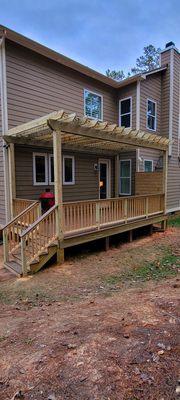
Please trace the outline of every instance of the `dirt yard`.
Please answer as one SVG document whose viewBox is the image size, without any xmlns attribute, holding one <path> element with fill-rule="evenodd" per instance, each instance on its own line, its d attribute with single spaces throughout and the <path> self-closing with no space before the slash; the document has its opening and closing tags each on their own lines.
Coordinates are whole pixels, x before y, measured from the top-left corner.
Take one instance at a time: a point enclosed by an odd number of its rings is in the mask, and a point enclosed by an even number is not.
<svg viewBox="0 0 180 400">
<path fill-rule="evenodd" d="M 151 236 L 142 237 L 130 243 L 118 244 L 106 252 L 93 250 L 88 254 L 77 253 L 72 255 L 67 255 L 66 262 L 61 266 L 49 267 L 32 277 L 17 279 L 1 268 L 0 275 L 0 400 L 22 399 L 27 400 L 72 400 L 160 400 L 177 399 L 176 389 L 178 378 L 178 299 L 180 291 L 180 281 L 177 274 L 180 252 L 180 228 L 172 227 L 164 233 L 155 233 Z"/>
</svg>

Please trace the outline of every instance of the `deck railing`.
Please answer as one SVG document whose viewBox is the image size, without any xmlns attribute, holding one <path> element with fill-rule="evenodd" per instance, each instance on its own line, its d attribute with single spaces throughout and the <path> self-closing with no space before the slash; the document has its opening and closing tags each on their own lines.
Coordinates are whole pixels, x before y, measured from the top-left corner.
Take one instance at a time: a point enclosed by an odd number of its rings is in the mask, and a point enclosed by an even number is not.
<svg viewBox="0 0 180 400">
<path fill-rule="evenodd" d="M 29 208 L 27 208 L 14 218 L 7 224 L 4 226 L 3 231 L 4 254 L 4 258 L 5 262 L 9 260 L 9 258 L 14 251 L 16 250 L 19 245 L 20 241 L 20 236 L 23 230 L 25 229 L 35 221 L 37 220 L 40 215 L 40 213 L 39 202 L 34 202 L 27 207 Z"/>
<path fill-rule="evenodd" d="M 13 201 L 13 217 L 16 217 L 18 215 L 26 209 L 31 205 L 35 203 L 37 203 L 37 201 L 33 200 L 17 198 L 14 198 Z"/>
<path fill-rule="evenodd" d="M 20 237 L 21 241 L 21 257 L 22 261 L 23 275 L 27 274 L 30 264 L 34 261 L 38 259 L 39 255 L 47 251 L 48 246 L 56 240 L 57 236 L 56 217 L 56 213 L 59 207 L 55 205 L 48 211 L 44 214 L 35 222 L 29 227 L 21 233 Z"/>
<path fill-rule="evenodd" d="M 135 219 L 146 218 L 156 214 L 162 213 L 164 209 L 164 194 L 154 194 L 156 195 L 135 196 L 116 198 L 101 200 L 80 201 L 64 203 L 63 206 L 63 229 L 64 233 L 78 232 L 86 230 L 100 229 L 106 226 L 115 224 L 126 223 Z"/>
</svg>

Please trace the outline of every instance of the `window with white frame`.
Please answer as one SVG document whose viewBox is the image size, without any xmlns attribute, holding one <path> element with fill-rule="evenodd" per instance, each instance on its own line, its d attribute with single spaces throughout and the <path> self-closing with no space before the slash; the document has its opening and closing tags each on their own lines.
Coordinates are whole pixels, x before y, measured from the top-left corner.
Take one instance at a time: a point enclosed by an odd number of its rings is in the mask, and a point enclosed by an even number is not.
<svg viewBox="0 0 180 400">
<path fill-rule="evenodd" d="M 120 160 L 120 194 L 125 195 L 130 195 L 131 193 L 131 160 Z"/>
<path fill-rule="evenodd" d="M 156 111 L 156 102 L 149 99 L 147 99 L 147 128 L 150 130 L 156 131 L 157 120 Z"/>
<path fill-rule="evenodd" d="M 153 160 L 144 160 L 144 172 L 153 172 Z"/>
<path fill-rule="evenodd" d="M 85 116 L 95 119 L 103 120 L 103 99 L 102 95 L 86 90 L 84 90 L 84 112 Z"/>
<path fill-rule="evenodd" d="M 126 128 L 131 127 L 132 123 L 132 98 L 130 97 L 128 98 L 127 98 L 120 100 L 119 105 L 119 124 L 120 126 L 124 126 Z"/>
<path fill-rule="evenodd" d="M 63 184 L 66 185 L 71 185 L 75 184 L 75 164 L 74 157 L 72 156 L 63 156 Z"/>
<path fill-rule="evenodd" d="M 54 158 L 53 154 L 50 154 L 49 157 L 49 184 L 54 184 Z"/>
<path fill-rule="evenodd" d="M 47 158 L 47 154 L 45 153 L 33 153 L 33 184 L 36 185 L 47 185 L 48 183 L 48 177 Z"/>
</svg>

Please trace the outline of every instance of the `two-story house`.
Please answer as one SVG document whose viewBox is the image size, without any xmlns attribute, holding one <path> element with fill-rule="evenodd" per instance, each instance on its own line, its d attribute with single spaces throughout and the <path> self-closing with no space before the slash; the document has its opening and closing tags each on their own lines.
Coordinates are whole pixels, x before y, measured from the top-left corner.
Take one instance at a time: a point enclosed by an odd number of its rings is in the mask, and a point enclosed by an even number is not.
<svg viewBox="0 0 180 400">
<path fill-rule="evenodd" d="M 85 206 L 88 217 L 86 223 L 89 230 L 102 228 L 96 225 L 99 213 L 104 231 L 106 221 L 109 225 L 127 219 L 127 209 L 132 219 L 148 217 L 147 202 L 129 205 L 128 201 L 148 195 L 157 195 L 164 194 L 166 181 L 165 208 L 162 215 L 180 210 L 180 168 L 179 85 L 180 53 L 171 41 L 160 54 L 160 67 L 152 71 L 133 76 L 120 82 L 111 79 L 7 28 L 0 26 L 0 155 L 0 223 L 1 227 L 19 212 L 13 213 L 14 202 L 29 205 L 39 199 L 42 192 L 48 188 L 53 192 L 55 179 L 60 178 L 62 195 L 61 202 L 65 205 L 69 204 L 70 209 L 65 211 L 66 219 L 63 226 L 75 226 L 75 218 L 82 235 L 84 225 L 79 222 L 85 217 Z M 58 168 L 54 166 L 54 156 L 57 152 L 50 143 L 48 129 L 55 130 L 55 126 L 64 133 L 67 133 L 66 142 L 62 140 L 62 163 L 58 176 Z M 117 199 L 124 202 L 124 218 L 117 218 L 119 204 L 108 205 L 108 199 Z M 166 174 L 162 171 L 164 163 L 163 152 L 168 141 L 168 149 L 168 164 Z M 63 109 L 66 114 L 59 113 L 59 122 L 51 126 L 52 112 Z M 40 124 L 37 118 L 47 116 L 41 124 L 44 140 L 38 140 L 39 136 L 35 135 Z M 92 205 L 95 200 L 103 200 L 106 207 L 98 209 Z M 149 214 L 158 215 L 162 210 L 160 205 Z M 79 134 L 79 138 L 72 140 L 71 134 Z M 74 239 L 68 245 L 80 243 Z M 79 204 L 78 209 L 73 208 L 75 202 Z M 7 242 L 13 233 L 7 233 Z M 90 124 L 83 130 L 83 123 Z M 107 231 L 104 237 L 114 233 Z M 92 240 L 94 236 L 83 239 Z M 90 135 L 87 140 L 81 138 Z M 17 228 L 13 236 L 17 236 Z M 29 121 L 35 121 L 28 126 Z M 145 207 L 145 212 L 139 209 Z"/>
</svg>

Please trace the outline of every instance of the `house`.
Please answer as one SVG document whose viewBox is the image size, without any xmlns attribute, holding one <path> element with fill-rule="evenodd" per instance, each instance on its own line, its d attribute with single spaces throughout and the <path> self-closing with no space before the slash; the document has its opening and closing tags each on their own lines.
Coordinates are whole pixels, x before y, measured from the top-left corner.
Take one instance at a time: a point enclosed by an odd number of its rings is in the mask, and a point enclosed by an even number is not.
<svg viewBox="0 0 180 400">
<path fill-rule="evenodd" d="M 180 150 L 179 105 L 179 78 L 180 54 L 171 41 L 160 54 L 160 67 L 155 70 L 117 82 L 95 71 L 49 49 L 7 28 L 0 26 L 0 110 L 0 226 L 4 227 L 5 261 L 7 267 L 26 273 L 30 270 L 38 270 L 56 252 L 61 259 L 65 247 L 126 231 L 131 231 L 138 227 L 165 220 L 168 213 L 180 210 Z M 38 198 L 45 189 L 55 190 L 56 204 L 47 215 L 40 216 Z"/>
</svg>

